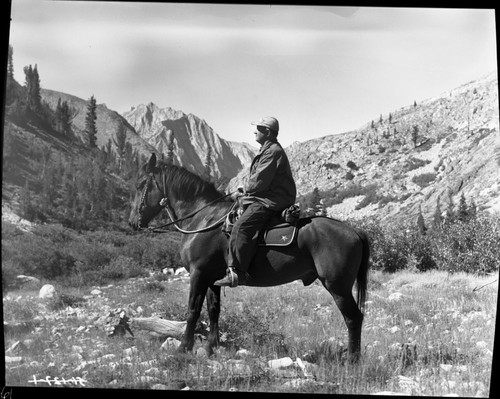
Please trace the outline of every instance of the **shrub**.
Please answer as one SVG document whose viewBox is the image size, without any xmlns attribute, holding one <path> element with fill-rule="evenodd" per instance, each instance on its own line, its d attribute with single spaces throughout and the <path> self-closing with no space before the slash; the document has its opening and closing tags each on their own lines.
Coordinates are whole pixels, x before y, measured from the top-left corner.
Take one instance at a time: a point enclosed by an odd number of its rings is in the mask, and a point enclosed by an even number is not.
<svg viewBox="0 0 500 399">
<path fill-rule="evenodd" d="M 422 188 L 428 186 L 431 182 L 435 180 L 436 174 L 437 173 L 426 173 L 419 175 L 417 175 L 412 178 L 412 182 L 418 185 Z"/>
<path fill-rule="evenodd" d="M 348 161 L 346 165 L 351 169 L 356 171 L 357 170 L 359 169 L 357 165 L 352 161 Z"/>
<path fill-rule="evenodd" d="M 464 222 L 458 221 L 445 225 L 441 228 L 434 228 L 429 230 L 424 234 L 420 232 L 416 224 L 405 224 L 390 226 L 382 226 L 378 221 L 360 221 L 351 223 L 367 232 L 371 243 L 371 260 L 373 268 L 387 272 L 393 272 L 407 268 L 423 271 L 435 269 L 451 272 L 462 272 L 482 274 L 494 272 L 499 270 L 500 248 L 500 221 L 495 219 L 484 216 Z"/>
<path fill-rule="evenodd" d="M 340 167 L 340 165 L 336 163 L 325 163 L 324 165 L 327 169 L 334 170 L 339 169 Z"/>
<path fill-rule="evenodd" d="M 104 278 L 112 280 L 116 280 L 139 276 L 145 274 L 145 271 L 131 258 L 125 256 L 119 255 L 118 257 L 112 260 L 102 268 L 102 274 Z"/>
<path fill-rule="evenodd" d="M 180 267 L 178 238 L 174 235 L 128 235 L 114 231 L 104 231 L 77 233 L 60 225 L 40 225 L 31 233 L 24 233 L 6 226 L 7 235 L 2 229 L 2 260 L 5 271 L 4 284 L 8 284 L 15 274 L 27 274 L 35 277 L 61 281 L 70 285 L 98 285 L 113 279 L 121 279 L 143 275 L 150 267 Z"/>
<path fill-rule="evenodd" d="M 469 272 L 483 274 L 498 271 L 499 267 L 498 259 L 500 259 L 500 221 L 488 218 L 483 216 L 464 222 L 458 220 L 453 223 L 446 224 L 440 229 L 435 230 L 431 232 L 433 241 L 434 250 L 433 252 L 440 269 L 452 272 Z"/>
<path fill-rule="evenodd" d="M 349 181 L 354 179 L 355 176 L 349 171 L 344 175 L 344 179 L 349 180 Z"/>
<path fill-rule="evenodd" d="M 430 163 L 432 161 L 419 159 L 420 158 L 410 157 L 405 163 L 403 167 L 404 171 L 411 171 L 422 167 Z"/>
</svg>

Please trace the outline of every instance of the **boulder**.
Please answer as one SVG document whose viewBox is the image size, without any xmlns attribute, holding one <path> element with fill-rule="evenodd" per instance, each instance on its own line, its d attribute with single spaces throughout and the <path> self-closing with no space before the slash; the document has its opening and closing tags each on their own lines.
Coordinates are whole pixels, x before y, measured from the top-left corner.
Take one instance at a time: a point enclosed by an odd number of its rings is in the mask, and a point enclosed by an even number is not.
<svg viewBox="0 0 500 399">
<path fill-rule="evenodd" d="M 40 289 L 39 294 L 39 298 L 42 299 L 52 299 L 56 295 L 56 291 L 54 286 L 49 284 L 46 284 Z"/>
</svg>

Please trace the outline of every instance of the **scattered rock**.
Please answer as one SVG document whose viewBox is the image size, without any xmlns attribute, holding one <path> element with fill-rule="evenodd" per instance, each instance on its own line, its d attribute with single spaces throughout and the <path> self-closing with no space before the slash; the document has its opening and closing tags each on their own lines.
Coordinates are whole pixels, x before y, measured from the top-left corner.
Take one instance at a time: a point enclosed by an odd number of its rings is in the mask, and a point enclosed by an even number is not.
<svg viewBox="0 0 500 399">
<path fill-rule="evenodd" d="M 39 292 L 39 298 L 42 299 L 51 299 L 55 297 L 56 293 L 55 287 L 53 285 L 47 284 L 43 286 L 42 287 Z"/>
<path fill-rule="evenodd" d="M 97 296 L 98 296 L 102 294 L 102 291 L 98 289 L 93 289 L 90 293 L 92 294 L 90 295 Z"/>
<path fill-rule="evenodd" d="M 183 267 L 176 269 L 174 273 L 175 276 L 185 276 L 189 275 L 189 272 Z"/>
<path fill-rule="evenodd" d="M 452 365 L 448 364 L 440 364 L 440 369 L 446 372 L 452 371 L 450 370 L 454 367 Z"/>
<path fill-rule="evenodd" d="M 12 363 L 21 362 L 23 360 L 21 356 L 12 356 L 14 357 L 9 356 L 5 356 L 5 363 L 8 364 Z"/>
<path fill-rule="evenodd" d="M 245 358 L 252 355 L 252 353 L 246 349 L 239 349 L 236 353 L 236 357 L 239 358 Z"/>
<path fill-rule="evenodd" d="M 177 339 L 170 337 L 165 340 L 165 342 L 161 345 L 161 349 L 166 351 L 178 349 L 182 342 Z"/>
<path fill-rule="evenodd" d="M 388 301 L 394 302 L 399 301 L 402 299 L 406 297 L 407 296 L 399 292 L 395 292 L 391 294 L 390 294 L 388 298 L 387 297 Z"/>
<path fill-rule="evenodd" d="M 196 357 L 203 358 L 207 358 L 209 357 L 208 353 L 206 349 L 202 347 L 198 347 L 196 351 Z"/>
<path fill-rule="evenodd" d="M 167 390 L 170 388 L 166 385 L 162 384 L 156 384 L 151 387 L 152 390 Z"/>
<path fill-rule="evenodd" d="M 141 383 L 147 383 L 158 382 L 159 380 L 158 378 L 150 376 L 142 376 L 138 378 Z"/>
<path fill-rule="evenodd" d="M 130 357 L 137 354 L 138 353 L 138 349 L 134 346 L 129 348 L 128 348 L 123 351 L 124 356 L 129 357 Z"/>
<path fill-rule="evenodd" d="M 293 365 L 294 365 L 294 361 L 289 357 L 285 357 L 279 359 L 269 360 L 268 363 L 269 367 L 273 369 L 280 369 L 289 367 Z"/>
</svg>

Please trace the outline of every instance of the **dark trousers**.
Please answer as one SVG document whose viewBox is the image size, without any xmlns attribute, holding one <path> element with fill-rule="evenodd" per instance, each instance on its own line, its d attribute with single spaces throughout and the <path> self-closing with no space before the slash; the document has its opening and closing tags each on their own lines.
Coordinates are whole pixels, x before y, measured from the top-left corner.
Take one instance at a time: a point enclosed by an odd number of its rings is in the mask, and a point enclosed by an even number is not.
<svg viewBox="0 0 500 399">
<path fill-rule="evenodd" d="M 246 272 L 256 251 L 257 243 L 259 233 L 270 219 L 276 212 L 267 208 L 259 202 L 253 202 L 247 207 L 243 213 L 235 223 L 233 227 L 229 241 L 228 266 L 233 267 L 239 270 Z"/>
</svg>

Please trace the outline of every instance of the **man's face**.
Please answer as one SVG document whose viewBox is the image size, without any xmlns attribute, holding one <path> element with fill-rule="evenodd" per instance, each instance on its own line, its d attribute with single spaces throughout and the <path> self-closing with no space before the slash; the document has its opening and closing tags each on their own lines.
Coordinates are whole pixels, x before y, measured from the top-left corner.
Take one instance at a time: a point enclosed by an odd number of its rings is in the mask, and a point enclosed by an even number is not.
<svg viewBox="0 0 500 399">
<path fill-rule="evenodd" d="M 269 133 L 268 133 L 266 128 L 261 126 L 256 126 L 255 130 L 254 132 L 256 141 L 260 144 L 264 144 L 268 137 Z"/>
</svg>

